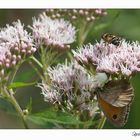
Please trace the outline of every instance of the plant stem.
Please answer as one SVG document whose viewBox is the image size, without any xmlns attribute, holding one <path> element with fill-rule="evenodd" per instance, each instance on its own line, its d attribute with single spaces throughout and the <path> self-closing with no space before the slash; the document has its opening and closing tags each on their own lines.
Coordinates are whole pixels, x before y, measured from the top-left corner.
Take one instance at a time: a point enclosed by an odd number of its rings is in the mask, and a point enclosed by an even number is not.
<svg viewBox="0 0 140 140">
<path fill-rule="evenodd" d="M 8 82 L 6 87 L 4 85 L 3 90 L 4 92 L 6 93 L 2 95 L 8 98 L 8 99 L 12 104 L 15 108 L 19 115 L 19 116 L 21 119 L 25 128 L 28 128 L 28 126 L 25 120 L 25 115 L 24 115 L 22 110 L 19 105 L 14 96 L 14 91 L 11 89 L 7 89 L 7 86 L 9 86 L 13 81 L 17 72 L 19 67 L 22 63 L 23 61 L 17 65 L 14 69 L 13 71 L 9 76 Z"/>
<path fill-rule="evenodd" d="M 15 77 L 19 67 L 22 62 L 16 66 L 15 67 L 13 71 L 9 76 L 8 82 L 8 86 L 12 83 Z"/>
<path fill-rule="evenodd" d="M 79 32 L 79 44 L 77 45 L 81 46 L 85 41 L 88 35 L 91 30 L 92 29 L 93 31 L 92 26 L 93 28 L 94 22 L 88 23 L 85 21 L 83 21 L 81 25 L 80 23 L 80 28 L 81 30 Z M 87 28 L 87 26 L 88 26 L 88 27 Z"/>
<path fill-rule="evenodd" d="M 9 96 L 8 97 L 11 102 L 15 108 L 19 115 L 22 121 L 25 128 L 28 129 L 29 128 L 25 120 L 25 115 L 24 115 L 22 110 L 18 103 L 17 102 L 14 96 L 13 97 L 14 93 L 12 89 L 10 89 L 9 91 L 8 89 Z"/>
<path fill-rule="evenodd" d="M 106 119 L 106 117 L 104 115 L 101 119 L 101 120 L 97 128 L 100 129 L 102 129 L 104 126 Z"/>
<path fill-rule="evenodd" d="M 86 39 L 94 24 L 94 22 L 90 23 L 88 26 L 88 28 L 86 28 L 83 34 L 83 38 L 82 36 L 83 41 L 83 43 Z M 87 26 L 87 25 L 86 24 L 86 26 Z"/>
<path fill-rule="evenodd" d="M 83 44 L 84 41 L 83 36 L 83 35 L 85 31 L 86 27 L 86 21 L 82 21 L 81 23 L 83 24 L 80 24 L 80 25 L 79 29 L 80 27 L 79 33 L 78 37 L 79 35 L 79 45 L 78 43 L 79 47 Z"/>
<path fill-rule="evenodd" d="M 28 62 L 30 66 L 34 69 L 40 78 L 43 79 L 43 76 L 38 69 L 39 68 L 35 68 L 37 67 L 31 62 Z"/>
<path fill-rule="evenodd" d="M 67 54 L 68 56 L 71 61 L 74 60 L 73 55 L 72 56 L 71 52 L 67 52 Z"/>
<path fill-rule="evenodd" d="M 43 68 L 43 65 L 33 56 L 29 57 L 37 64 L 39 64 L 37 65 L 41 68 Z"/>
</svg>

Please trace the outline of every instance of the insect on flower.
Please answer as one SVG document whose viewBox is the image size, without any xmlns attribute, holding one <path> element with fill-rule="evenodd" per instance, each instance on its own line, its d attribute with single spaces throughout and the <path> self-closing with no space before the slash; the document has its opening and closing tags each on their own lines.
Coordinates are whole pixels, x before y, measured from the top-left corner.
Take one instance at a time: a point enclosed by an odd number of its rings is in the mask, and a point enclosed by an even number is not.
<svg viewBox="0 0 140 140">
<path fill-rule="evenodd" d="M 102 39 L 107 43 L 112 44 L 118 46 L 120 46 L 122 39 L 122 38 L 109 33 L 106 33 L 102 35 Z"/>
</svg>

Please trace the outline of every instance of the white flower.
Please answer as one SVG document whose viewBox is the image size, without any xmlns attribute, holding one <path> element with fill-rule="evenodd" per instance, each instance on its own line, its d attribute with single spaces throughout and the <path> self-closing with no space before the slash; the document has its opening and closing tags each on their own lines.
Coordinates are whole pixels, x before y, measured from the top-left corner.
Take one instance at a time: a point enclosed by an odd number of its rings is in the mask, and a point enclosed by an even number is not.
<svg viewBox="0 0 140 140">
<path fill-rule="evenodd" d="M 54 89 L 51 89 L 48 85 L 41 83 L 43 84 L 38 84 L 38 87 L 40 87 L 42 91 L 42 93 L 41 93 L 44 97 L 44 99 L 45 101 L 54 103 L 60 101 L 61 99 L 59 94 L 61 93 L 58 93 L 58 91 Z"/>
<path fill-rule="evenodd" d="M 109 44 L 105 43 L 102 41 L 99 43 L 97 43 L 94 45 L 89 44 L 80 49 L 76 51 L 73 51 L 75 59 L 81 64 L 81 63 L 84 65 L 91 65 L 95 68 L 97 72 L 103 72 L 111 74 L 121 74 L 127 76 L 129 76 L 136 72 L 139 72 L 140 70 L 140 44 L 137 42 L 135 42 L 129 43 L 124 40 L 122 40 L 122 42 L 119 47 L 112 44 Z"/>
<path fill-rule="evenodd" d="M 58 65 L 55 67 L 51 68 L 51 66 L 48 70 L 48 73 L 53 84 L 71 96 L 71 99 L 74 95 L 74 91 L 73 90 L 74 88 L 78 88 L 80 91 L 82 95 L 82 93 L 84 94 L 86 93 L 87 95 L 87 91 L 89 91 L 93 90 L 94 87 L 93 86 L 94 79 L 88 75 L 84 69 L 79 65 L 76 63 L 72 63 L 68 65 Z"/>
<path fill-rule="evenodd" d="M 101 74 L 100 76 L 92 77 L 88 74 L 86 72 L 82 67 L 75 62 L 76 63 L 70 63 L 68 66 L 67 64 L 63 65 L 57 65 L 57 66 L 52 68 L 50 67 L 48 68 L 48 72 L 50 79 L 51 83 L 49 85 L 42 83 L 44 84 L 39 84 L 39 86 L 42 90 L 42 94 L 44 95 L 45 102 L 46 101 L 53 103 L 59 102 L 59 104 L 67 104 L 67 108 L 72 109 L 75 105 L 79 106 L 79 110 L 82 104 L 92 100 L 94 96 L 94 89 L 95 91 L 96 87 L 100 87 L 103 85 L 104 81 L 101 80 Z"/>
<path fill-rule="evenodd" d="M 75 40 L 75 36 L 76 32 L 75 27 L 71 26 L 73 25 L 69 23 L 69 22 L 62 19 L 58 20 L 58 19 L 53 20 L 48 17 L 44 14 L 43 14 L 37 19 L 33 18 L 33 27 L 29 27 L 31 28 L 33 32 L 33 36 L 38 46 L 39 45 L 44 44 L 48 46 L 57 47 L 62 48 L 69 47 L 69 44 L 73 43 Z"/>
</svg>

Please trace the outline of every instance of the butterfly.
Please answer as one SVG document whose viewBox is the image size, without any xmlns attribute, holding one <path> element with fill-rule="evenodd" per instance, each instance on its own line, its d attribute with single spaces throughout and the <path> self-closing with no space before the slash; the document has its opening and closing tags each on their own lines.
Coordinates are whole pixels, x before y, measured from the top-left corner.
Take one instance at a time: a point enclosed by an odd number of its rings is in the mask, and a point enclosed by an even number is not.
<svg viewBox="0 0 140 140">
<path fill-rule="evenodd" d="M 99 87 L 96 91 L 97 98 L 99 106 L 103 112 L 104 114 L 107 118 L 113 125 L 117 127 L 121 127 L 125 125 L 127 121 L 130 109 L 130 106 L 133 99 L 134 95 L 133 89 L 128 80 L 124 79 L 120 80 L 112 80 L 106 83 L 102 89 L 99 89 Z"/>
</svg>

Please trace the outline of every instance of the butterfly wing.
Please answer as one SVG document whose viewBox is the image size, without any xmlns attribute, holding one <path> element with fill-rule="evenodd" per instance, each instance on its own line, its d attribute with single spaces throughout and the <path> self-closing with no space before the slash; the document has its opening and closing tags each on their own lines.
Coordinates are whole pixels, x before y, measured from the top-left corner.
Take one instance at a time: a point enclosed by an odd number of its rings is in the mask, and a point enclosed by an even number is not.
<svg viewBox="0 0 140 140">
<path fill-rule="evenodd" d="M 127 121 L 130 108 L 130 104 L 126 105 L 128 106 L 120 107 L 116 107 L 110 104 L 101 98 L 101 97 L 99 94 L 97 95 L 99 106 L 102 110 L 107 118 L 113 125 L 117 127 L 121 127 L 125 125 Z"/>
<path fill-rule="evenodd" d="M 132 102 L 134 96 L 133 89 L 130 84 L 129 81 L 128 81 L 124 79 L 120 80 L 109 81 L 108 83 L 105 84 L 105 85 L 102 91 L 101 91 L 96 94 L 100 95 L 100 96 L 103 100 L 107 102 L 113 106 L 118 107 L 124 107 L 128 105 Z"/>
</svg>

